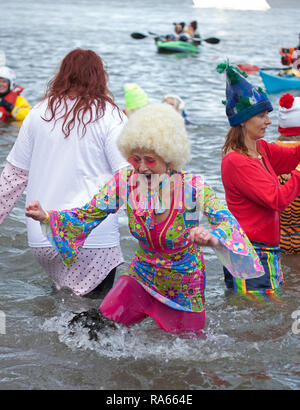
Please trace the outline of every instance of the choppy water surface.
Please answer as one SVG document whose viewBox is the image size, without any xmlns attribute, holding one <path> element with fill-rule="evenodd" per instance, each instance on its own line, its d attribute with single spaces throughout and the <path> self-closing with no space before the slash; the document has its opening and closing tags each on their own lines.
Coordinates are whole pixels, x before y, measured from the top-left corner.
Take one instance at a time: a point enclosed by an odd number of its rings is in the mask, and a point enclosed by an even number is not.
<svg viewBox="0 0 300 410">
<path fill-rule="evenodd" d="M 50 281 L 33 259 L 27 246 L 23 197 L 0 229 L 0 322 L 0 389 L 7 389 L 245 389 L 300 389 L 299 337 L 296 319 L 290 316 L 300 308 L 300 257 L 287 257 L 283 259 L 286 283 L 280 300 L 256 301 L 226 293 L 219 262 L 210 250 L 205 250 L 207 269 L 207 322 L 203 338 L 187 339 L 165 334 L 149 319 L 129 329 L 121 327 L 113 332 L 103 333 L 98 342 L 90 341 L 85 330 L 78 328 L 72 336 L 66 325 L 75 313 L 98 305 L 101 300 L 74 296 L 68 290 L 55 291 Z M 191 1 L 172 0 L 141 2 L 136 0 L 125 2 L 118 0 L 104 1 L 54 0 L 46 4 L 30 0 L 23 2 L 17 0 L 1 9 L 2 30 L 0 34 L 1 48 L 5 48 L 7 63 L 17 71 L 19 84 L 25 87 L 24 95 L 33 105 L 42 96 L 48 81 L 67 52 L 76 47 L 90 48 L 99 53 L 104 60 L 110 76 L 110 87 L 118 103 L 123 108 L 123 86 L 125 82 L 136 82 L 145 89 L 151 101 L 159 101 L 164 93 L 177 93 L 185 100 L 188 117 L 194 124 L 188 130 L 193 146 L 192 157 L 187 169 L 203 174 L 224 201 L 224 193 L 220 177 L 221 147 L 228 127 L 221 101 L 224 97 L 225 79 L 215 71 L 216 64 L 228 57 L 235 63 L 249 63 L 264 67 L 280 65 L 279 46 L 296 46 L 298 37 L 299 8 L 273 8 L 267 11 L 246 11 L 194 9 Z M 204 44 L 200 55 L 184 58 L 157 54 L 152 37 L 137 41 L 131 38 L 130 33 L 136 31 L 147 33 L 148 30 L 163 34 L 171 31 L 173 21 L 189 21 L 197 18 L 202 37 L 219 37 L 222 41 L 217 45 Z M 0 169 L 18 134 L 18 124 L 0 124 Z M 128 233 L 125 216 L 120 216 L 122 242 L 126 263 L 119 270 L 119 275 L 125 269 L 134 253 L 136 245 Z M 275 109 L 271 116 L 273 123 L 269 128 L 266 138 L 270 142 L 277 137 L 276 117 L 279 94 L 271 97 Z M 252 82 L 261 85 L 260 78 L 253 75 Z M 289 1 L 278 1 L 276 5 L 288 6 Z M 6 332 L 2 335 L 4 318 Z"/>
</svg>

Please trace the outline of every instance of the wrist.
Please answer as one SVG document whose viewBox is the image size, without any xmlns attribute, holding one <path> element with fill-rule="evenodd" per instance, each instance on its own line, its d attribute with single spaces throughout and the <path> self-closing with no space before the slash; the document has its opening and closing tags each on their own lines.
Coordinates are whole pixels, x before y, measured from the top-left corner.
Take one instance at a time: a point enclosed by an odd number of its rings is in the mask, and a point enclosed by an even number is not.
<svg viewBox="0 0 300 410">
<path fill-rule="evenodd" d="M 10 103 L 10 102 L 3 98 L 3 100 L 2 104 L 4 107 L 8 112 L 12 112 L 12 111 L 14 108 L 15 107 L 14 104 Z"/>
<path fill-rule="evenodd" d="M 219 247 L 220 246 L 220 242 L 218 238 L 216 236 L 212 235 L 213 236 L 211 240 L 211 246 L 215 248 Z"/>
<path fill-rule="evenodd" d="M 45 212 L 46 216 L 44 220 L 43 219 L 42 223 L 48 223 L 50 218 L 49 214 L 46 210 Z"/>
</svg>

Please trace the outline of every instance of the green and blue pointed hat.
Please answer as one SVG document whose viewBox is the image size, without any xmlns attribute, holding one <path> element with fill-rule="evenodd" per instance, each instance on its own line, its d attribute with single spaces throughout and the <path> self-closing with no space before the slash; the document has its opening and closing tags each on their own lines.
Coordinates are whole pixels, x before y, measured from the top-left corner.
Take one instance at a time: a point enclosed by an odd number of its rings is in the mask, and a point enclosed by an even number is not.
<svg viewBox="0 0 300 410">
<path fill-rule="evenodd" d="M 216 70 L 220 73 L 226 72 L 226 100 L 224 103 L 226 106 L 226 113 L 230 126 L 235 126 L 264 111 L 272 111 L 273 107 L 266 94 L 261 87 L 257 88 L 248 81 L 246 80 L 247 74 L 239 69 L 238 67 L 230 65 L 228 61 L 218 65 Z"/>
</svg>

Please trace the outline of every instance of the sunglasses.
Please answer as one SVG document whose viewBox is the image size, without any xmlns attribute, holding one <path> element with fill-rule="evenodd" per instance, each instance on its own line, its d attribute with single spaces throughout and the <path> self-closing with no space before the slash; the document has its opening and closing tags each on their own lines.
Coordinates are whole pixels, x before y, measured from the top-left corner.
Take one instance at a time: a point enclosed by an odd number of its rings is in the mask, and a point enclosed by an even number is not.
<svg viewBox="0 0 300 410">
<path fill-rule="evenodd" d="M 142 158 L 144 159 L 143 160 L 145 165 L 150 168 L 155 166 L 157 162 L 155 158 L 146 156 Z M 139 166 L 141 162 L 141 158 L 135 156 L 131 156 L 126 160 L 134 167 L 135 167 Z"/>
</svg>

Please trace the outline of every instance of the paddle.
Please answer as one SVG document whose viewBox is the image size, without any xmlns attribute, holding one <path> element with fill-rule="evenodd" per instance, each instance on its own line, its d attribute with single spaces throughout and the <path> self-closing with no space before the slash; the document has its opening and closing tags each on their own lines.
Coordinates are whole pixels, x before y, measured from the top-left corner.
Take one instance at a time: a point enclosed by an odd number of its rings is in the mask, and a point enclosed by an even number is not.
<svg viewBox="0 0 300 410">
<path fill-rule="evenodd" d="M 131 33 L 131 37 L 135 39 L 143 39 L 147 37 L 148 37 L 150 36 L 140 33 L 136 32 L 132 32 L 134 33 Z"/>
<path fill-rule="evenodd" d="M 201 39 L 201 41 L 204 41 L 210 44 L 218 44 L 220 41 L 220 39 L 213 37 L 209 37 L 211 38 Z M 198 39 L 194 38 L 196 39 L 192 39 L 196 41 Z"/>
<path fill-rule="evenodd" d="M 259 72 L 259 70 L 265 71 L 270 70 L 288 70 L 292 68 L 293 67 L 263 67 L 261 68 L 255 65 L 245 64 L 238 64 L 237 67 L 244 71 L 248 74 L 255 74 Z"/>
<path fill-rule="evenodd" d="M 131 37 L 135 39 L 143 39 L 150 36 L 155 36 L 160 38 L 166 36 L 161 36 L 157 34 L 152 32 L 148 32 L 149 35 L 137 32 L 133 32 L 132 34 L 131 32 Z M 220 39 L 214 37 L 210 37 L 210 38 L 203 39 L 199 38 L 192 38 L 193 41 L 195 41 L 199 42 L 204 41 L 210 44 L 216 44 L 220 42 Z"/>
</svg>

